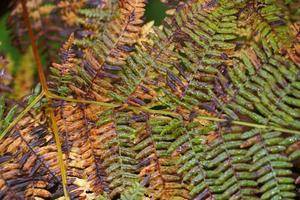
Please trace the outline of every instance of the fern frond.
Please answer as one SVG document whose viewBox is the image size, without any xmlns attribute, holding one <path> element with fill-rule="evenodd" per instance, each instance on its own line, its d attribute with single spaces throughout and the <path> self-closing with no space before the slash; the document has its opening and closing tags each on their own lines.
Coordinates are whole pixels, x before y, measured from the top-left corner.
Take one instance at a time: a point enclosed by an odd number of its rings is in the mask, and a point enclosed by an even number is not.
<svg viewBox="0 0 300 200">
<path fill-rule="evenodd" d="M 63 24 L 59 20 L 59 18 L 51 18 L 51 14 L 56 9 L 54 5 L 48 4 L 52 1 L 40 1 L 32 0 L 26 2 L 29 12 L 29 16 L 32 22 L 33 31 L 35 32 L 40 50 L 42 52 L 47 52 L 46 54 L 48 58 L 50 63 L 54 61 L 53 59 L 56 57 L 55 53 L 56 49 L 55 44 L 60 43 L 64 41 L 60 34 L 63 29 Z M 12 38 L 12 42 L 14 46 L 21 50 L 21 52 L 25 52 L 30 44 L 28 40 L 25 39 L 28 32 L 25 24 L 23 21 L 23 10 L 20 1 L 15 4 L 15 6 L 10 14 L 8 22 L 8 26 L 11 30 Z M 53 42 L 47 42 L 51 40 Z"/>
<path fill-rule="evenodd" d="M 183 174 L 183 180 L 190 184 L 190 194 L 196 198 L 203 199 L 207 198 L 220 199 L 229 199 L 230 196 L 235 196 L 235 198 L 245 198 L 250 199 L 258 193 L 256 181 L 252 181 L 255 177 L 254 173 L 248 172 L 250 157 L 246 157 L 247 150 L 239 149 L 239 145 L 243 143 L 240 137 L 242 129 L 241 127 L 233 127 L 227 130 L 222 128 L 221 127 L 222 133 L 218 132 L 218 128 L 217 124 L 208 124 L 208 126 L 201 128 L 201 123 L 196 121 L 187 125 L 183 135 L 180 137 L 170 146 L 169 151 L 172 152 L 175 150 L 174 154 L 183 154 L 179 161 L 180 166 L 178 172 Z"/>
<path fill-rule="evenodd" d="M 295 198 L 294 185 L 293 186 L 294 181 L 291 170 L 292 164 L 287 156 L 282 154 L 286 148 L 283 141 L 282 133 L 278 132 L 262 132 L 259 130 L 254 129 L 244 133 L 242 136 L 243 139 L 247 139 L 241 147 L 250 147 L 246 156 L 252 157 L 252 165 L 250 169 L 251 172 L 255 172 L 256 176 L 256 182 L 261 185 L 260 190 L 261 195 L 261 199 L 278 198 L 289 199 Z"/>
<path fill-rule="evenodd" d="M 146 188 L 139 184 L 140 183 L 135 182 L 132 187 L 129 188 L 124 191 L 118 199 L 123 200 L 145 200 L 149 198 L 145 197 L 146 192 Z M 106 195 L 101 195 L 97 197 L 96 200 L 107 200 L 110 198 Z"/>
<path fill-rule="evenodd" d="M 97 33 L 98 34 L 103 31 L 103 29 L 107 23 L 108 22 L 113 18 L 117 17 L 119 13 L 117 12 L 118 4 L 116 0 L 108 0 L 110 1 L 97 2 L 93 4 L 92 2 L 89 2 L 90 5 L 79 9 L 77 23 L 78 23 L 83 26 L 82 34 L 78 33 L 82 37 L 94 35 L 97 37 Z"/>
<path fill-rule="evenodd" d="M 137 41 L 140 32 L 142 21 L 141 19 L 144 12 L 144 1 L 141 0 L 137 1 L 122 1 L 119 6 L 120 16 L 108 22 L 103 32 L 96 38 L 91 39 L 81 38 L 75 40 L 74 44 L 80 48 L 80 55 L 72 60 L 75 60 L 80 67 L 70 69 L 69 71 L 63 70 L 63 66 L 59 65 L 53 66 L 56 68 L 64 71 L 66 76 L 76 76 L 76 80 L 82 81 L 73 85 L 72 89 L 75 94 L 79 96 L 84 96 L 88 93 L 90 99 L 98 100 L 106 102 L 112 100 L 112 99 L 108 92 L 113 91 L 113 83 L 118 81 L 119 78 L 118 73 L 127 58 L 129 53 L 133 50 L 133 46 Z M 69 65 L 65 60 L 65 66 Z"/>
<path fill-rule="evenodd" d="M 116 112 L 115 110 L 111 110 L 109 116 L 110 120 L 105 120 L 106 122 L 100 127 L 99 131 L 106 131 L 105 135 L 101 136 L 100 142 L 102 143 L 101 148 L 103 148 L 102 153 L 102 157 L 104 161 L 105 170 L 107 174 L 107 178 L 110 183 L 109 185 L 111 190 L 110 195 L 112 199 L 116 194 L 120 194 L 138 180 L 137 171 L 137 163 L 135 159 L 135 154 L 136 154 L 132 148 L 133 144 L 132 139 L 135 137 L 136 127 L 132 127 L 130 123 L 132 118 L 129 112 Z"/>
<path fill-rule="evenodd" d="M 17 106 L 12 107 L 9 111 L 7 108 L 8 107 L 6 103 L 7 103 L 5 98 L 6 97 L 2 96 L 0 98 L 0 130 L 1 132 L 5 130 L 13 120 L 15 115 L 18 108 Z"/>
<path fill-rule="evenodd" d="M 36 110 L 31 111 L 32 116 L 27 116 L 13 129 L 12 134 L 7 137 L 3 138 L 0 147 L 1 152 L 0 156 L 1 160 L 0 166 L 1 172 L 1 198 L 5 199 L 18 198 L 33 198 L 37 197 L 46 198 L 57 195 L 61 195 L 62 191 L 60 180 L 59 170 L 56 157 L 56 147 L 52 135 L 49 131 L 47 121 L 43 112 Z"/>
<path fill-rule="evenodd" d="M 234 2 L 226 0 L 176 1 L 172 12 L 161 27 L 147 25 L 143 27 L 145 0 L 120 0 L 115 6 L 106 4 L 116 1 L 99 1 L 98 6 L 83 7 L 84 1 L 61 2 L 61 8 L 68 10 L 70 3 L 76 7 L 67 18 L 72 25 L 76 24 L 81 26 L 62 47 L 60 64 L 53 64 L 49 92 L 43 79 L 43 92 L 33 102 L 39 105 L 30 104 L 10 125 L 7 121 L 1 136 L 0 153 L 0 194 L 8 198 L 12 196 L 27 198 L 54 198 L 64 197 L 74 199 L 197 199 L 297 199 L 298 192 L 296 186 L 300 179 L 295 168 L 300 157 L 299 148 L 300 112 L 299 93 L 300 41 L 298 24 L 288 15 L 290 8 L 282 1 L 246 0 Z M 50 112 L 49 120 L 44 114 L 45 110 Z M 77 22 L 71 20 L 77 12 Z"/>
<path fill-rule="evenodd" d="M 95 145 L 92 139 L 92 131 L 88 124 L 89 123 L 87 109 L 78 105 L 66 104 L 61 105 L 58 109 L 56 119 L 57 121 L 58 131 L 60 135 L 62 143 L 62 150 L 65 157 L 65 162 L 69 192 L 71 198 L 85 197 L 94 193 L 96 196 L 108 190 L 106 181 L 105 180 L 100 157 L 97 153 L 97 149 L 95 149 Z M 90 186 L 86 188 L 85 183 Z"/>
<path fill-rule="evenodd" d="M 300 17 L 300 13 L 299 4 L 300 2 L 296 0 L 295 1 L 291 0 L 293 1 L 289 1 L 287 2 L 288 6 L 288 15 L 289 13 L 291 20 L 294 22 L 298 22 L 299 24 Z"/>
<path fill-rule="evenodd" d="M 73 27 L 77 22 L 77 17 L 79 10 L 87 4 L 87 1 L 85 0 L 71 0 L 69 1 L 60 1 L 57 6 L 59 10 L 59 14 L 60 14 L 62 19 L 64 23 L 65 24 L 71 27 Z"/>
<path fill-rule="evenodd" d="M 161 115 L 162 116 L 157 115 L 149 116 L 141 114 L 140 118 L 145 122 L 140 129 L 134 150 L 138 152 L 136 158 L 138 161 L 139 175 L 142 182 L 148 185 L 149 194 L 150 198 L 157 199 L 190 199 L 185 185 L 181 185 L 181 177 L 177 174 L 176 157 L 171 156 L 170 152 L 168 152 L 168 148 L 172 143 L 181 133 L 181 123 L 180 119 L 173 118 Z"/>
<path fill-rule="evenodd" d="M 288 28 L 290 22 L 285 18 L 284 11 L 281 7 L 281 2 L 275 1 L 258 1 L 253 4 L 253 10 L 251 11 L 250 18 L 245 11 L 246 22 L 253 24 L 253 29 L 252 33 L 258 32 L 258 40 L 263 40 L 268 44 L 270 48 L 276 51 L 283 47 L 289 47 L 290 42 L 291 38 L 290 32 Z"/>
<path fill-rule="evenodd" d="M 32 28 L 35 34 L 40 53 L 46 55 L 47 60 L 47 64 L 58 61 L 57 52 L 58 49 L 72 32 L 73 33 L 82 20 L 87 20 L 88 16 L 81 16 L 80 11 L 82 9 L 89 10 L 93 10 L 96 6 L 100 6 L 97 10 L 101 10 L 101 5 L 92 5 L 92 3 L 86 0 L 74 1 L 60 1 L 56 3 L 50 0 L 44 0 L 40 1 L 34 0 L 28 0 L 26 4 L 28 9 L 30 19 L 32 24 Z M 26 27 L 23 22 L 23 10 L 20 2 L 17 2 L 9 16 L 8 25 L 11 30 L 12 38 L 12 44 L 22 51 L 20 52 L 25 52 L 30 44 L 26 38 L 28 32 Z"/>
<path fill-rule="evenodd" d="M 145 197 L 146 189 L 138 183 L 136 183 L 132 186 L 133 187 L 124 192 L 121 196 L 121 200 L 143 200 Z"/>
</svg>

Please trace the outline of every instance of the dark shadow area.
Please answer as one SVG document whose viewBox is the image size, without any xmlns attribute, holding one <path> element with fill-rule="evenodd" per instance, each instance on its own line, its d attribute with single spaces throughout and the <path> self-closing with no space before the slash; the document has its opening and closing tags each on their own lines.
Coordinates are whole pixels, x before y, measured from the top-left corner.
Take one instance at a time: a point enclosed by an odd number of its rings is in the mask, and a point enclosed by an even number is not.
<svg viewBox="0 0 300 200">
<path fill-rule="evenodd" d="M 153 20 L 155 21 L 155 25 L 160 25 L 165 17 L 166 16 L 165 11 L 167 10 L 167 6 L 160 2 L 160 0 L 149 0 L 146 6 L 146 13 L 145 11 L 146 22 L 152 21 Z"/>
</svg>

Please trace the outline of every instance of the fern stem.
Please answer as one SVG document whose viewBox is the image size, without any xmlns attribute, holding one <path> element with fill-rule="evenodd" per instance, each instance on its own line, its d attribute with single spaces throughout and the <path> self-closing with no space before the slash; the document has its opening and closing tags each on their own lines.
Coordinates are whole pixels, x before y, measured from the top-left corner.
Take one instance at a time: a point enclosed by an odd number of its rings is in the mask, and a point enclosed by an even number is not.
<svg viewBox="0 0 300 200">
<path fill-rule="evenodd" d="M 111 103 L 107 103 L 95 101 L 92 101 L 80 99 L 74 99 L 72 98 L 59 96 L 54 94 L 50 92 L 47 92 L 46 95 L 49 99 L 56 99 L 63 100 L 69 102 L 79 103 L 86 104 L 93 104 L 101 106 L 113 108 L 121 106 L 119 105 L 121 104 Z"/>
<path fill-rule="evenodd" d="M 284 128 L 253 123 L 234 120 L 229 122 L 236 125 L 238 125 L 250 127 L 262 129 L 271 129 L 273 130 L 291 134 L 300 135 L 300 131 L 287 129 L 288 128 Z M 89 104 L 93 104 L 106 107 L 115 108 L 121 106 L 120 104 L 105 103 L 96 101 L 82 100 L 74 99 L 66 97 L 59 96 L 49 92 L 47 92 L 47 96 L 48 98 L 64 100 L 64 101 L 71 102 Z M 132 110 L 135 111 L 142 111 L 154 114 L 158 114 L 167 115 L 175 117 L 180 117 L 180 115 L 176 113 L 170 111 L 156 110 L 152 110 L 151 108 L 143 107 L 128 106 L 127 108 Z M 201 116 L 201 115 L 197 117 L 200 119 L 211 121 L 222 122 L 226 122 L 229 120 L 220 118 L 208 116 Z"/>
<path fill-rule="evenodd" d="M 142 107 L 128 106 L 127 108 L 132 110 L 135 111 L 143 111 L 148 113 L 155 114 L 167 115 L 175 117 L 180 117 L 182 116 L 177 113 L 169 111 L 159 110 L 153 110 L 150 108 L 146 107 Z"/>
<path fill-rule="evenodd" d="M 300 131 L 296 130 L 293 130 L 285 128 L 272 126 L 265 125 L 247 122 L 234 120 L 233 121 L 229 121 L 226 119 L 219 118 L 215 117 L 198 115 L 197 118 L 199 119 L 211 121 L 220 122 L 229 122 L 232 124 L 261 129 L 270 129 L 276 131 L 287 133 L 291 134 L 300 135 Z M 168 111 L 158 110 L 153 110 L 149 108 L 145 107 L 137 107 L 129 106 L 128 108 L 135 111 L 142 111 L 154 114 L 158 114 L 167 115 L 175 117 L 180 117 L 180 115 L 176 113 Z"/>
<path fill-rule="evenodd" d="M 58 163 L 60 167 L 61 173 L 62 182 L 64 194 L 64 196 L 66 200 L 70 200 L 70 198 L 67 189 L 67 178 L 66 169 L 64 163 L 62 150 L 61 145 L 60 136 L 59 138 L 59 133 L 55 118 L 54 111 L 52 107 L 49 107 L 48 110 L 51 120 L 52 129 L 55 139 L 55 141 L 57 149 L 57 155 Z"/>
<path fill-rule="evenodd" d="M 29 112 L 31 108 L 35 106 L 44 96 L 44 92 L 42 91 L 26 108 L 15 118 L 17 119 L 14 119 L 12 123 L 10 123 L 8 127 L 0 134 L 0 139 L 1 141 L 3 137 L 23 118 L 24 114 L 25 115 Z"/>
<path fill-rule="evenodd" d="M 34 42 L 36 41 L 35 37 L 33 33 L 32 27 L 31 25 L 29 16 L 26 4 L 26 0 L 21 0 L 21 2 L 23 10 L 23 15 L 25 23 L 27 27 L 30 41 L 34 56 L 37 67 L 38 74 L 40 82 L 42 86 L 42 89 L 47 92 L 48 90 L 48 88 L 42 65 L 41 60 L 36 43 Z"/>
<path fill-rule="evenodd" d="M 228 121 L 232 124 L 244 126 L 256 128 L 261 129 L 270 129 L 276 131 L 293 134 L 298 135 L 300 135 L 300 131 L 294 130 L 292 130 L 285 128 L 278 127 L 265 125 L 252 123 L 248 122 L 246 122 L 234 120 L 232 121 Z M 228 120 L 215 117 L 205 116 L 197 116 L 198 119 L 201 119 L 210 121 L 223 122 L 227 122 Z"/>
</svg>

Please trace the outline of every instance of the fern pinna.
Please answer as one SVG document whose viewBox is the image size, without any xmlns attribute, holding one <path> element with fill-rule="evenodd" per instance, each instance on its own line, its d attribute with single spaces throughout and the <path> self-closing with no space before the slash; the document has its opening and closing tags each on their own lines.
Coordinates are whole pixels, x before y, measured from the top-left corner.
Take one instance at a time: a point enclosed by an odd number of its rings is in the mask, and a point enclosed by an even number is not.
<svg viewBox="0 0 300 200">
<path fill-rule="evenodd" d="M 42 72 L 36 45 L 32 44 L 36 56 L 42 91 L 37 87 L 32 94 L 25 99 L 26 106 L 22 112 L 20 107 L 14 107 L 11 113 L 3 100 L 0 106 L 1 117 L 0 172 L 0 199 L 200 199 L 299 199 L 300 115 L 300 38 L 299 13 L 295 7 L 299 1 L 247 0 L 236 1 L 218 0 L 162 1 L 169 5 L 168 15 L 161 26 L 154 26 L 153 22 L 145 23 L 143 18 L 147 2 L 143 0 L 100 1 L 82 1 L 76 22 L 63 26 L 78 26 L 62 46 L 59 56 L 61 62 L 53 63 L 46 83 Z M 30 40 L 34 39 L 32 28 L 27 24 Z M 67 2 L 61 1 L 60 5 L 67 9 Z"/>
</svg>

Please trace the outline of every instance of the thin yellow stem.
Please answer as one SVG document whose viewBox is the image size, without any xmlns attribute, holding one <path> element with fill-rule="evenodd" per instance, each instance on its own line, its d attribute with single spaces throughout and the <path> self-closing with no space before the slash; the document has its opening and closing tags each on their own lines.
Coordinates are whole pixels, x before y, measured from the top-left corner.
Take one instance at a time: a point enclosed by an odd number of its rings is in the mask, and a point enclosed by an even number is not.
<svg viewBox="0 0 300 200">
<path fill-rule="evenodd" d="M 298 135 L 300 135 L 300 131 L 296 130 L 292 130 L 290 129 L 273 126 L 258 124 L 247 122 L 240 121 L 234 120 L 232 121 L 228 121 L 232 124 L 244 126 L 256 128 L 263 129 L 268 129 L 276 131 Z M 202 119 L 210 121 L 223 122 L 227 122 L 228 120 L 220 118 L 205 116 L 199 116 L 196 118 L 201 119 Z"/>
<path fill-rule="evenodd" d="M 67 180 L 66 169 L 64 163 L 63 156 L 59 134 L 58 128 L 56 122 L 53 108 L 49 107 L 48 110 L 50 117 L 51 121 L 52 129 L 54 136 L 57 149 L 57 154 L 58 162 L 60 167 L 61 173 L 62 182 L 64 194 L 65 199 L 68 200 L 70 199 L 67 189 Z M 51 103 L 50 101 L 49 103 Z"/>
<path fill-rule="evenodd" d="M 47 92 L 46 96 L 51 99 L 56 99 L 63 100 L 68 102 L 72 102 L 86 104 L 93 104 L 101 106 L 115 108 L 115 107 L 119 107 L 120 105 L 121 104 L 113 103 L 106 103 L 102 102 L 94 101 L 79 99 L 74 99 L 72 98 L 59 96 L 50 92 Z"/>
<path fill-rule="evenodd" d="M 258 124 L 253 123 L 234 120 L 229 122 L 238 125 L 256 128 L 265 129 L 269 129 L 286 133 L 300 135 L 300 131 L 296 130 L 290 130 L 290 129 L 273 126 Z M 116 104 L 99 102 L 95 101 L 83 100 L 74 99 L 66 97 L 62 97 L 48 92 L 48 93 L 49 98 L 56 99 L 60 99 L 69 102 L 81 103 L 88 104 L 96 104 L 96 105 L 108 107 L 113 108 L 119 107 L 122 105 L 120 104 Z M 157 110 L 152 110 L 151 108 L 140 106 L 142 107 L 132 106 L 128 106 L 127 109 L 130 109 L 134 111 L 142 111 L 154 114 L 158 114 L 167 115 L 175 117 L 180 117 L 180 115 L 176 113 L 171 111 Z M 220 122 L 224 122 L 228 121 L 226 119 L 208 116 L 198 116 L 199 119 L 204 119 L 204 120 Z"/>
</svg>

